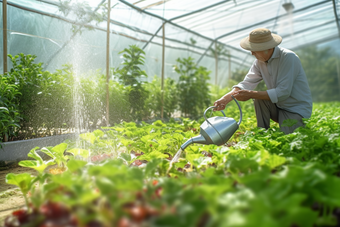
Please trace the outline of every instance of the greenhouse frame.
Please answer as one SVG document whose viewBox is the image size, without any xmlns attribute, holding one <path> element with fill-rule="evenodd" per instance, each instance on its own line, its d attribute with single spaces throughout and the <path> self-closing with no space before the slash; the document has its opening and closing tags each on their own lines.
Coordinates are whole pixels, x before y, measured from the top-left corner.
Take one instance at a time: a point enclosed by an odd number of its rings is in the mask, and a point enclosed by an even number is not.
<svg viewBox="0 0 340 227">
<path fill-rule="evenodd" d="M 72 8 L 62 11 L 66 4 L 79 11 L 75 1 L 61 1 L 43 0 L 39 1 L 18 0 L 14 1 L 2 1 L 3 35 L 2 49 L 3 53 L 2 72 L 6 71 L 11 65 L 6 62 L 6 54 L 17 54 L 19 51 L 38 55 L 38 61 L 44 59 L 45 68 L 51 71 L 63 64 L 70 62 L 79 65 L 80 72 L 92 69 L 106 69 L 106 48 L 109 48 L 109 67 L 117 66 L 119 56 L 118 52 L 131 43 L 138 43 L 146 53 L 147 59 L 146 68 L 148 74 L 175 78 L 172 68 L 177 57 L 184 56 L 192 56 L 196 62 L 208 67 L 212 72 L 211 83 L 227 86 L 228 77 L 234 69 L 248 67 L 254 59 L 250 54 L 239 47 L 239 41 L 253 29 L 259 27 L 266 27 L 283 37 L 282 46 L 294 50 L 307 45 L 331 43 L 335 49 L 339 49 L 340 21 L 340 3 L 336 0 L 322 1 L 310 0 L 292 2 L 283 0 L 277 1 L 184 1 L 111 1 L 110 26 L 107 27 L 106 18 L 97 18 L 100 22 L 85 17 L 76 12 L 72 12 Z M 102 15 L 104 9 L 100 7 L 108 1 L 99 0 L 83 3 L 84 10 Z M 216 49 L 219 45 L 221 50 L 215 57 L 211 49 Z M 106 45 L 106 33 L 110 34 L 109 46 Z M 288 5 L 292 8 L 285 9 L 284 5 Z M 72 26 L 78 26 L 72 32 Z M 84 31 L 83 27 L 92 28 Z M 97 57 L 91 59 L 92 54 Z"/>
<path fill-rule="evenodd" d="M 239 227 L 340 227 L 340 0 L 0 0 L 2 27 L 1 31 L 0 90 L 0 226 L 10 227 Z M 252 36 L 252 45 L 240 41 Z"/>
</svg>

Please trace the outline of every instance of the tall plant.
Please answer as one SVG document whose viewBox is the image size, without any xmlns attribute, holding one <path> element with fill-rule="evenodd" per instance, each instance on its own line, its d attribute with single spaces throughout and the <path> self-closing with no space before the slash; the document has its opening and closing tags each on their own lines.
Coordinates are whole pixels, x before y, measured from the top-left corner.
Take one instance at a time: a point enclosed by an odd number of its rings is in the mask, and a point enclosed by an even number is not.
<svg viewBox="0 0 340 227">
<path fill-rule="evenodd" d="M 202 66 L 197 66 L 193 58 L 190 57 L 181 59 L 178 57 L 177 62 L 178 64 L 174 66 L 176 73 L 180 74 L 179 81 L 177 86 L 179 94 L 179 106 L 182 113 L 186 117 L 197 117 L 202 115 L 204 110 L 208 107 L 211 103 L 209 92 L 209 83 L 208 83 L 210 71 L 206 68 Z"/>
<path fill-rule="evenodd" d="M 123 61 L 120 68 L 117 68 L 114 72 L 118 77 L 122 84 L 128 87 L 126 91 L 129 99 L 131 110 L 130 108 L 130 113 L 133 118 L 137 120 L 141 120 L 149 115 L 148 110 L 145 105 L 145 101 L 149 94 L 143 85 L 145 82 L 141 80 L 147 76 L 146 72 L 139 67 L 143 66 L 145 62 L 145 53 L 142 49 L 135 45 L 130 45 L 129 48 L 126 48 L 118 54 L 122 54 Z"/>
<path fill-rule="evenodd" d="M 147 84 L 147 90 L 151 92 L 150 93 L 149 97 L 147 100 L 147 107 L 151 110 L 153 115 L 157 117 L 161 117 L 161 108 L 163 104 L 163 115 L 164 116 L 170 119 L 178 107 L 178 99 L 177 87 L 176 83 L 173 79 L 169 78 L 166 78 L 164 82 L 163 99 L 163 103 L 161 99 L 162 95 L 161 84 L 161 80 L 158 76 L 154 76 L 153 81 Z"/>
<path fill-rule="evenodd" d="M 20 126 L 19 123 L 21 118 L 20 116 L 19 105 L 18 105 L 21 94 L 18 89 L 18 85 L 14 84 L 11 84 L 9 78 L 2 76 L 0 78 L 0 142 L 7 142 L 9 137 L 15 135 L 17 130 Z"/>
<path fill-rule="evenodd" d="M 23 118 L 23 120 L 28 121 L 30 112 L 39 104 L 35 101 L 37 100 L 35 96 L 41 91 L 40 85 L 49 78 L 49 72 L 43 73 L 42 68 L 42 63 L 34 63 L 36 56 L 34 55 L 26 55 L 22 53 L 14 56 L 8 55 L 13 65 L 11 69 L 7 74 L 8 79 L 11 84 L 18 84 L 18 89 L 22 94 L 19 101 L 19 105 Z"/>
<path fill-rule="evenodd" d="M 340 101 L 340 79 L 339 75 L 340 65 L 340 55 L 336 53 L 336 51 L 330 47 L 325 47 L 309 46 L 304 48 L 297 52 L 301 61 L 303 67 L 306 74 L 311 91 L 314 102 L 329 101 Z"/>
<path fill-rule="evenodd" d="M 23 136 L 32 137 L 31 133 L 36 133 L 40 127 L 46 128 L 49 134 L 51 129 L 60 128 L 65 124 L 71 127 L 69 119 L 72 114 L 72 98 L 73 76 L 71 66 L 64 66 L 63 70 L 58 70 L 53 74 L 48 71 L 43 71 L 42 66 L 43 63 L 35 63 L 34 61 L 36 57 L 35 55 L 26 55 L 22 53 L 14 56 L 8 55 L 13 65 L 10 71 L 6 75 L 8 82 L 12 85 L 16 84 L 18 91 L 22 94 L 18 99 L 16 103 L 21 116 L 20 127 L 27 135 L 21 135 Z"/>
</svg>

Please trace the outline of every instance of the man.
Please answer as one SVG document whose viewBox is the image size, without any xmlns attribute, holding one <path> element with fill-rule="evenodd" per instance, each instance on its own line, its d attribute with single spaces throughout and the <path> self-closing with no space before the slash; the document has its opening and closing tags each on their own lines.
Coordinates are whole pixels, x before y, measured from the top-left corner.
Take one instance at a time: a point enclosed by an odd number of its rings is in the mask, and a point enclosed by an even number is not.
<svg viewBox="0 0 340 227">
<path fill-rule="evenodd" d="M 285 134 L 292 133 L 297 127 L 304 126 L 302 118 L 310 118 L 312 111 L 312 99 L 310 90 L 307 79 L 298 56 L 293 52 L 287 49 L 277 46 L 283 41 L 279 35 L 273 34 L 267 29 L 261 27 L 250 32 L 249 36 L 241 40 L 240 45 L 243 49 L 249 50 L 256 58 L 248 73 L 243 81 L 233 87 L 233 90 L 228 93 L 214 103 L 215 111 L 223 110 L 232 99 L 231 94 L 239 101 L 246 101 L 253 98 L 257 121 L 257 126 L 268 129 L 270 126 L 270 119 L 279 123 L 281 129 Z M 253 91 L 261 80 L 265 81 L 268 91 Z M 287 119 L 293 119 L 289 122 L 297 122 L 293 126 L 284 124 L 282 122 Z"/>
</svg>

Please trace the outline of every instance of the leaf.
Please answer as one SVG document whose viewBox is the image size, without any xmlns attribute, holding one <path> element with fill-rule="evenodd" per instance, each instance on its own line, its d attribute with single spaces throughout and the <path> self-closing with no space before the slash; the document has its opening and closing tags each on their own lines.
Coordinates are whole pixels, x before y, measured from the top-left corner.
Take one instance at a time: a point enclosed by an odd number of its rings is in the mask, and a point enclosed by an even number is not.
<svg viewBox="0 0 340 227">
<path fill-rule="evenodd" d="M 274 168 L 282 165 L 286 162 L 286 158 L 284 157 L 279 156 L 275 154 L 271 155 L 267 161 L 267 165 L 272 169 Z"/>
<path fill-rule="evenodd" d="M 88 158 L 89 156 L 89 151 L 84 149 L 76 148 L 74 148 L 70 150 L 67 150 L 67 152 L 71 153 L 75 156 L 79 155 L 83 157 L 84 158 Z"/>
<path fill-rule="evenodd" d="M 64 155 L 64 153 L 67 147 L 67 145 L 66 143 L 62 143 L 58 145 L 57 145 L 54 147 L 45 147 L 40 150 L 45 153 L 54 159 L 54 161 L 56 161 L 59 166 L 64 165 L 66 165 L 66 163 L 69 158 L 69 157 Z"/>
<path fill-rule="evenodd" d="M 168 155 L 161 152 L 157 150 L 155 151 L 153 151 L 149 153 L 145 154 L 138 159 L 149 161 L 156 159 L 164 159 L 168 157 Z"/>
<path fill-rule="evenodd" d="M 131 155 L 130 154 L 121 152 L 119 155 L 119 157 L 123 159 L 124 160 L 129 163 L 131 160 Z"/>
<path fill-rule="evenodd" d="M 10 111 L 5 107 L 0 107 L 0 111 L 4 111 L 8 113 Z"/>
<path fill-rule="evenodd" d="M 58 145 L 56 145 L 56 146 L 52 148 L 52 151 L 58 154 L 63 155 L 65 150 L 66 150 L 67 146 L 67 145 L 66 143 L 62 143 Z"/>
<path fill-rule="evenodd" d="M 101 130 L 98 129 L 92 132 L 97 138 L 103 137 L 101 136 L 104 136 L 104 132 Z"/>
<path fill-rule="evenodd" d="M 192 164 L 194 164 L 194 160 L 201 158 L 199 157 L 203 157 L 203 156 L 202 154 L 188 153 L 186 155 L 186 159 Z"/>
<path fill-rule="evenodd" d="M 36 160 L 25 160 L 21 161 L 17 164 L 23 167 L 31 168 L 37 170 L 41 175 L 47 167 L 55 164 L 54 160 L 44 161 L 46 162 L 40 162 Z"/>
<path fill-rule="evenodd" d="M 147 164 L 145 168 L 145 176 L 149 176 L 152 177 L 156 171 L 158 167 L 158 166 L 162 161 L 162 159 L 154 159 L 147 163 Z"/>
<path fill-rule="evenodd" d="M 16 174 L 10 173 L 6 175 L 6 183 L 18 186 L 25 196 L 30 189 L 32 185 L 32 183 L 35 178 L 36 177 L 29 175 L 31 174 L 26 173 Z"/>
<path fill-rule="evenodd" d="M 36 148 L 31 149 L 29 153 L 28 152 L 28 157 L 30 157 L 36 159 L 39 163 L 43 163 L 43 160 L 40 155 L 38 155 L 36 151 L 37 149 L 38 151 L 39 147 L 34 147 Z"/>
<path fill-rule="evenodd" d="M 67 162 L 67 166 L 70 171 L 73 172 L 82 168 L 87 164 L 87 162 L 82 160 L 71 160 Z"/>
<path fill-rule="evenodd" d="M 92 133 L 83 133 L 85 134 L 81 134 L 80 137 L 81 138 L 86 141 L 90 142 L 91 144 L 95 144 L 94 143 L 96 140 L 96 136 Z"/>
<path fill-rule="evenodd" d="M 210 157 L 200 157 L 198 158 L 193 160 L 193 165 L 197 167 L 198 169 L 204 166 L 206 166 L 213 161 L 212 160 Z"/>
</svg>

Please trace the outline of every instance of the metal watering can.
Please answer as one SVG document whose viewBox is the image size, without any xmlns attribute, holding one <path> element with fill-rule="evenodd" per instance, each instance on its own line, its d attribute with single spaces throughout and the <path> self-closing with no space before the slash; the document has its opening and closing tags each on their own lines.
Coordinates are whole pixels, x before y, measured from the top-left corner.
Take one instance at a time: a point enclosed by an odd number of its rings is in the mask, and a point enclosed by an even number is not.
<svg viewBox="0 0 340 227">
<path fill-rule="evenodd" d="M 217 108 L 213 105 L 205 110 L 204 115 L 205 121 L 201 124 L 200 129 L 200 135 L 191 138 L 181 145 L 181 149 L 183 150 L 191 144 L 194 143 L 205 144 L 209 145 L 210 144 L 214 144 L 219 146 L 225 144 L 231 137 L 236 131 L 241 123 L 242 119 L 242 111 L 240 106 L 236 99 L 232 96 L 231 96 L 234 100 L 238 106 L 240 111 L 240 119 L 238 123 L 232 118 L 227 117 L 222 109 L 221 111 L 224 117 L 217 116 L 207 119 L 206 115 L 207 111 L 213 108 Z"/>
</svg>

